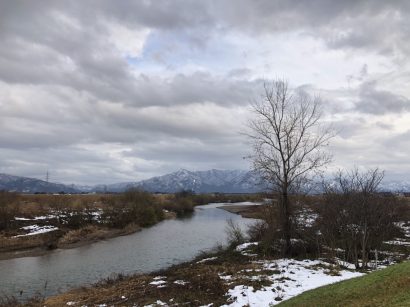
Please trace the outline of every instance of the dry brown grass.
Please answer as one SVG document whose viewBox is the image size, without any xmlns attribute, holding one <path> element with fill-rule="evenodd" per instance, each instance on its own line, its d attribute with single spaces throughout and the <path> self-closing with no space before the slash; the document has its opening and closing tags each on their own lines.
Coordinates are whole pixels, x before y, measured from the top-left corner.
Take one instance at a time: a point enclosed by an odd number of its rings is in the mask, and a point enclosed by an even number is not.
<svg viewBox="0 0 410 307">
<path fill-rule="evenodd" d="M 62 236 L 59 240 L 59 244 L 70 244 L 78 242 L 84 240 L 93 240 L 101 238 L 103 238 L 106 233 L 109 230 L 101 228 L 94 225 L 89 225 L 84 227 L 77 229 L 69 231 Z"/>
<path fill-rule="evenodd" d="M 141 229 L 140 225 L 133 224 L 129 224 L 121 229 L 112 229 L 95 225 L 88 225 L 84 227 L 77 229 L 69 231 L 62 236 L 58 241 L 58 247 L 65 247 L 68 245 L 80 242 L 92 242 L 117 236 L 129 234 L 137 231 Z"/>
<path fill-rule="evenodd" d="M 42 246 L 45 244 L 45 236 L 43 235 L 29 236 L 13 238 L 15 237 L 4 237 L 6 236 L 0 234 L 0 252 L 3 251 L 11 251 L 21 249 L 21 246 L 24 246 L 26 248 L 32 248 Z"/>
<path fill-rule="evenodd" d="M 48 298 L 42 306 L 66 306 L 66 302 L 73 301 L 80 306 L 85 305 L 92 306 L 96 304 L 104 304 L 118 306 L 131 306 L 135 305 L 139 306 L 154 303 L 158 300 L 166 302 L 170 305 L 175 304 L 194 306 L 206 305 L 212 303 L 216 306 L 226 303 L 226 299 L 225 294 L 232 285 L 228 286 L 219 276 L 218 273 L 223 272 L 227 274 L 233 274 L 246 269 L 255 268 L 255 264 L 250 261 L 248 257 L 236 254 L 233 256 L 228 253 L 226 254 L 219 254 L 219 259 L 202 263 L 193 262 L 175 266 L 167 270 L 153 274 L 128 276 L 129 277 L 120 276 L 115 279 L 107 279 L 91 287 L 84 287 L 53 297 Z M 157 275 L 165 276 L 166 286 L 161 288 L 156 285 L 150 284 Z M 183 285 L 174 282 L 177 280 L 187 282 Z M 241 282 L 240 278 L 235 282 Z"/>
</svg>

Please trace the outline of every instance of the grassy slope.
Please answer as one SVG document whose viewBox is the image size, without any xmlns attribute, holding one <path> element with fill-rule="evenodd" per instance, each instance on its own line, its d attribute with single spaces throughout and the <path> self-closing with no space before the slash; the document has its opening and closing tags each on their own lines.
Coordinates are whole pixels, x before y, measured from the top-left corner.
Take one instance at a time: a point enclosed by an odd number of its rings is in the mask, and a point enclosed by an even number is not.
<svg viewBox="0 0 410 307">
<path fill-rule="evenodd" d="M 408 261 L 361 277 L 331 285 L 308 291 L 294 298 L 284 302 L 278 306 L 374 306 L 410 306 L 410 262 Z"/>
</svg>

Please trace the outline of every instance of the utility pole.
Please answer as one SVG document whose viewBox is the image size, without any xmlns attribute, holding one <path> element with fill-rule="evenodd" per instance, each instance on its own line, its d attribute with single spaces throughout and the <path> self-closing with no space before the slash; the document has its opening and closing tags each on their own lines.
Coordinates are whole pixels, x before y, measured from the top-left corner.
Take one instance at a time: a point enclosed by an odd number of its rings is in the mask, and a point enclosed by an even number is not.
<svg viewBox="0 0 410 307">
<path fill-rule="evenodd" d="M 47 169 L 46 176 L 46 181 L 48 184 L 49 180 L 49 172 Z"/>
</svg>

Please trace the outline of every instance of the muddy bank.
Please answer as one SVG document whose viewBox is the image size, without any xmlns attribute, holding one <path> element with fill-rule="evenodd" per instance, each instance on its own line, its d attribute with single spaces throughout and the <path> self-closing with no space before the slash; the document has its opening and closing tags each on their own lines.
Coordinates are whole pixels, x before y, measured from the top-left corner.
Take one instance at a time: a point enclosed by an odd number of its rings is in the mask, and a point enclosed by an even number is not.
<svg viewBox="0 0 410 307">
<path fill-rule="evenodd" d="M 32 238 L 33 244 L 29 241 L 18 246 L 11 246 L 8 248 L 4 242 L 0 245 L 0 260 L 13 259 L 13 258 L 30 257 L 41 256 L 59 249 L 69 249 L 87 245 L 103 240 L 107 240 L 116 237 L 128 235 L 136 232 L 142 229 L 139 225 L 128 225 L 127 227 L 120 229 L 96 228 L 91 231 L 87 231 L 87 233 L 81 233 L 81 229 L 68 232 L 60 238 L 58 234 L 49 234 L 51 233 L 37 235 L 37 238 Z M 78 232 L 79 236 L 74 237 L 70 240 L 63 240 L 68 236 L 70 236 L 72 232 Z"/>
<path fill-rule="evenodd" d="M 222 249 L 212 253 L 202 255 L 194 260 L 155 273 L 126 276 L 121 275 L 103 280 L 91 286 L 79 288 L 33 303 L 32 306 L 108 306 L 218 306 L 229 304 L 236 306 L 272 306 L 312 288 L 359 276 L 364 273 L 353 272 L 332 263 L 320 260 L 313 260 L 277 259 L 259 254 L 258 243 L 244 243 L 233 249 Z"/>
<path fill-rule="evenodd" d="M 0 236 L 0 260 L 3 260 L 16 258 L 41 256 L 51 252 L 57 249 L 68 249 L 80 247 L 100 241 L 131 234 L 141 230 L 143 228 L 136 224 L 130 224 L 122 228 L 111 228 L 101 227 L 97 225 L 89 225 L 78 229 L 65 231 L 59 229 L 55 231 L 45 233 L 31 236 L 16 238 Z M 164 219 L 175 219 L 177 215 L 175 212 L 167 211 L 164 214 Z"/>
<path fill-rule="evenodd" d="M 234 214 L 237 214 L 245 218 L 262 219 L 263 219 L 265 211 L 266 211 L 266 205 L 262 205 L 262 204 L 258 205 L 252 204 L 254 205 L 224 205 L 217 208 L 219 208 Z"/>
</svg>

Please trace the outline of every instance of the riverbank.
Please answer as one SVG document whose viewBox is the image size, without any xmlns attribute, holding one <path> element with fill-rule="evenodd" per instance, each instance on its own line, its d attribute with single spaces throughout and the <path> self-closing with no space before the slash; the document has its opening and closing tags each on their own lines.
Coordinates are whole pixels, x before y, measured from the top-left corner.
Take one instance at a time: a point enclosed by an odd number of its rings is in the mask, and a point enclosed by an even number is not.
<svg viewBox="0 0 410 307">
<path fill-rule="evenodd" d="M 45 307 L 70 306 L 144 306 L 148 307 L 161 306 L 226 306 L 236 307 L 249 306 L 266 307 L 281 304 L 292 306 L 317 306 L 322 304 L 310 304 L 310 300 L 316 302 L 315 291 L 306 292 L 320 287 L 320 299 L 330 303 L 329 297 L 336 295 L 341 296 L 340 303 L 353 302 L 372 302 L 372 306 L 388 306 L 397 299 L 396 295 L 399 291 L 402 295 L 399 306 L 405 306 L 409 301 L 410 284 L 408 277 L 410 267 L 408 261 L 385 270 L 386 266 L 380 266 L 378 271 L 355 272 L 348 263 L 341 265 L 330 259 L 278 259 L 261 256 L 257 243 L 246 243 L 230 249 L 221 249 L 201 256 L 192 261 L 150 274 L 126 276 L 121 275 L 103 280 L 92 286 L 78 288 L 46 299 L 40 297 L 34 298 L 25 304 L 19 304 L 15 299 L 3 300 L 2 307 L 19 306 Z M 369 286 L 374 293 L 383 299 L 379 302 L 374 300 L 374 296 L 358 290 Z M 387 275 L 390 279 L 394 287 L 389 286 L 384 282 Z M 398 272 L 402 278 L 398 279 L 390 272 Z M 300 293 L 309 299 L 305 301 L 298 298 Z M 376 289 L 373 284 L 375 280 L 379 282 Z M 358 295 L 349 295 L 353 290 Z M 322 287 L 330 284 L 335 284 L 330 287 Z M 296 296 L 296 301 L 290 300 Z"/>
<path fill-rule="evenodd" d="M 44 255 L 56 249 L 69 249 L 120 236 L 128 235 L 137 231 L 144 227 L 152 226 L 165 219 L 173 219 L 178 215 L 193 211 L 193 204 L 182 199 L 176 204 L 173 195 L 158 197 L 140 191 L 129 191 L 123 194 L 107 195 L 27 195 L 5 192 L 0 192 L 0 201 L 2 212 L 0 220 L 0 260 L 15 258 Z M 173 211 L 164 209 L 171 206 Z"/>
<path fill-rule="evenodd" d="M 66 195 L 27 195 L 5 192 L 0 192 L 0 201 L 4 215 L 0 219 L 0 260 L 23 257 L 44 255 L 53 250 L 72 248 L 108 239 L 133 233 L 142 228 L 152 226 L 165 219 L 172 219 L 178 216 L 182 217 L 192 213 L 195 206 L 201 205 L 212 202 L 228 202 L 259 199 L 258 195 L 227 195 L 220 194 L 198 195 L 183 193 L 156 195 L 136 190 L 131 190 L 122 194 Z"/>
<path fill-rule="evenodd" d="M 99 241 L 112 239 L 117 237 L 129 235 L 139 231 L 143 228 L 136 224 L 131 223 L 122 228 L 110 228 L 92 225 L 87 226 L 74 230 L 67 231 L 65 234 L 57 233 L 46 233 L 28 237 L 26 241 L 22 238 L 10 238 L 0 237 L 0 260 L 4 260 L 25 257 L 33 257 L 45 255 L 59 249 L 71 249 L 95 243 Z M 164 219 L 175 219 L 177 216 L 176 212 L 164 211 Z M 16 243 L 16 239 L 21 241 Z"/>
<path fill-rule="evenodd" d="M 129 244 L 130 238 L 138 238 L 138 234 L 127 239 L 125 244 L 99 249 L 97 253 L 93 250 L 88 253 L 92 259 L 98 254 L 98 259 L 106 268 L 108 259 L 116 258 L 112 250 L 121 250 L 121 255 L 141 250 L 136 254 L 129 254 L 127 263 L 116 266 L 121 269 L 110 269 L 105 276 L 112 272 L 128 272 L 143 271 L 156 273 L 132 275 L 123 275 L 107 278 L 95 285 L 79 287 L 91 282 L 76 283 L 73 290 L 57 295 L 46 297 L 59 292 L 49 292 L 45 288 L 37 291 L 44 294 L 31 302 L 28 306 L 103 306 L 144 306 L 178 305 L 201 306 L 211 304 L 233 306 L 264 306 L 275 305 L 304 291 L 317 287 L 364 274 L 355 270 L 353 265 L 339 260 L 325 249 L 314 259 L 276 259 L 269 256 L 263 244 L 249 243 L 225 250 L 220 249 L 191 261 L 160 271 L 153 265 L 151 269 L 146 267 L 155 257 L 160 256 L 164 268 L 168 267 L 170 259 L 192 259 L 199 249 L 191 249 L 201 238 L 209 238 L 209 233 L 198 234 L 197 230 L 206 225 L 203 230 L 211 231 L 213 235 L 210 241 L 214 244 L 226 228 L 226 219 L 231 218 L 238 220 L 243 219 L 220 209 L 221 204 L 213 204 L 198 209 L 191 220 L 166 222 L 144 231 L 145 236 Z M 86 253 L 81 253 L 81 258 L 74 262 L 69 260 L 66 255 L 61 255 L 58 268 L 74 263 L 68 270 L 64 269 L 62 276 L 64 280 L 69 278 L 76 277 L 86 269 L 88 265 L 77 271 L 78 263 L 95 263 L 86 261 Z M 408 255 L 379 251 L 378 268 L 395 261 L 390 259 L 395 255 L 399 261 Z M 48 279 L 47 287 L 60 288 L 61 284 L 58 279 L 52 280 Z M 6 306 L 18 306 L 15 302 Z M 137 260 L 144 265 L 139 268 Z M 131 246 L 130 250 L 126 251 L 126 246 Z M 221 221 L 214 225 L 217 218 Z M 376 264 L 372 261 L 370 268 Z M 343 258 L 343 252 L 338 256 Z"/>
<path fill-rule="evenodd" d="M 217 208 L 219 208 L 234 214 L 237 214 L 245 218 L 259 219 L 263 219 L 267 209 L 267 206 L 260 203 L 259 204 L 239 205 L 232 204 L 224 205 Z"/>
<path fill-rule="evenodd" d="M 136 272 L 145 273 L 154 272 L 192 259 L 202 251 L 211 249 L 219 243 L 225 243 L 228 237 L 226 231 L 226 221 L 231 219 L 245 231 L 252 221 L 217 208 L 220 204 L 213 203 L 208 205 L 197 207 L 192 215 L 183 218 L 169 219 L 128 236 L 120 237 L 73 249 L 60 249 L 55 252 L 39 257 L 30 257 L 0 261 L 0 270 L 2 277 L 0 281 L 0 288 L 3 295 L 14 296 L 21 300 L 27 299 L 40 293 L 42 297 L 48 297 L 70 289 L 92 284 L 115 273 L 132 274 Z"/>
<path fill-rule="evenodd" d="M 225 250 L 221 249 L 209 254 L 203 255 L 190 262 L 175 266 L 163 271 L 150 274 L 127 276 L 120 275 L 115 278 L 108 278 L 92 286 L 78 288 L 65 293 L 42 300 L 32 301 L 30 306 L 140 306 L 181 306 L 185 305 L 194 306 L 272 306 L 306 291 L 325 285 L 363 275 L 363 273 L 354 271 L 324 259 L 315 260 L 307 259 L 276 259 L 262 256 L 259 252 L 257 243 L 246 243 L 231 249 Z"/>
<path fill-rule="evenodd" d="M 121 236 L 123 236 L 131 234 L 141 230 L 140 226 L 134 224 L 130 224 L 123 228 L 119 229 L 112 229 L 93 226 L 86 227 L 83 229 L 69 231 L 64 235 L 62 235 L 59 239 L 55 237 L 50 237 L 50 234 L 38 234 L 38 238 L 29 238 L 35 242 L 39 242 L 34 247 L 26 247 L 34 244 L 29 242 L 18 244 L 10 244 L 11 246 L 9 250 L 4 246 L 7 239 L 2 238 L 3 247 L 0 253 L 0 260 L 4 260 L 25 257 L 33 257 L 45 255 L 59 249 L 70 249 L 79 247 L 94 243 L 102 240 L 106 240 Z M 52 244 L 52 248 L 49 248 L 50 244 Z"/>
</svg>

